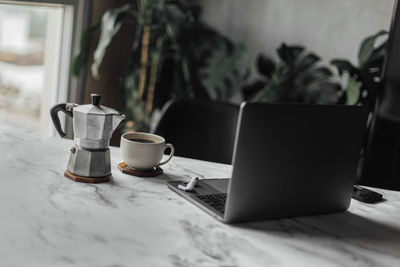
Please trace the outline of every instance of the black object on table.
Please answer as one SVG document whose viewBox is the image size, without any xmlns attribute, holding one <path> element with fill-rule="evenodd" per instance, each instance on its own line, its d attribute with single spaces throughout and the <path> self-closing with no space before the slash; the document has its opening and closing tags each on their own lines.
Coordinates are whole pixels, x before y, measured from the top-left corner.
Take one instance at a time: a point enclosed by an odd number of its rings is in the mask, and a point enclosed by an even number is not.
<svg viewBox="0 0 400 267">
<path fill-rule="evenodd" d="M 366 188 L 362 187 L 358 185 L 354 185 L 353 187 L 352 198 L 365 203 L 375 203 L 379 202 L 383 200 L 383 195 L 379 193 L 373 191 Z"/>
</svg>

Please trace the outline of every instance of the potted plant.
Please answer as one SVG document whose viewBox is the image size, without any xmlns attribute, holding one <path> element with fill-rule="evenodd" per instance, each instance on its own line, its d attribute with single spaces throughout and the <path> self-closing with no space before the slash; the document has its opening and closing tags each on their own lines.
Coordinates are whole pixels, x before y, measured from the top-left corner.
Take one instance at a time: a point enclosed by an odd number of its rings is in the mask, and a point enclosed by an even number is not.
<svg viewBox="0 0 400 267">
<path fill-rule="evenodd" d="M 149 130 L 152 119 L 158 116 L 160 108 L 170 99 L 182 97 L 229 101 L 240 92 L 249 73 L 246 60 L 246 52 L 243 45 L 233 43 L 227 38 L 203 23 L 199 19 L 200 9 L 189 1 L 179 0 L 175 1 L 163 0 L 139 0 L 137 6 L 129 4 L 109 10 L 102 16 L 101 21 L 89 28 L 83 35 L 80 54 L 75 59 L 73 72 L 78 75 L 82 67 L 87 61 L 88 40 L 94 31 L 100 30 L 101 32 L 91 65 L 91 72 L 94 77 L 100 76 L 99 69 L 108 46 L 123 24 L 131 28 L 135 36 L 130 53 L 127 57 L 129 61 L 129 68 L 125 75 L 123 85 L 127 119 L 126 128 L 144 131 Z"/>
<path fill-rule="evenodd" d="M 257 60 L 257 67 L 259 72 L 263 77 L 250 84 L 243 89 L 243 97 L 249 101 L 259 101 L 289 103 L 335 104 L 343 101 L 343 91 L 338 80 L 334 76 L 333 72 L 327 67 L 320 63 L 320 57 L 314 53 L 308 52 L 304 47 L 296 45 L 287 45 L 283 42 L 280 47 L 276 50 L 279 57 L 279 62 L 275 63 L 272 59 L 260 54 Z"/>
</svg>

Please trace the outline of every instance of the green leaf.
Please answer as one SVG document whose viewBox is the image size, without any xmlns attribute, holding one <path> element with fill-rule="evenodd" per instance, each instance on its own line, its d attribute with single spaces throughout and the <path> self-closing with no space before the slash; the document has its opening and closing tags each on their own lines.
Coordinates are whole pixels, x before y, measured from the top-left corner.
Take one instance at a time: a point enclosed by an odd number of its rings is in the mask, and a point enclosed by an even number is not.
<svg viewBox="0 0 400 267">
<path fill-rule="evenodd" d="M 129 12 L 132 8 L 133 5 L 127 4 L 122 7 L 111 9 L 104 13 L 102 17 L 101 24 L 101 32 L 98 44 L 93 57 L 93 62 L 91 68 L 92 73 L 93 77 L 98 78 L 99 76 L 99 69 L 101 64 L 107 48 L 115 35 L 119 30 L 122 24 L 119 20 L 123 13 L 129 14 L 133 14 Z"/>
<path fill-rule="evenodd" d="M 245 47 L 241 45 L 234 46 L 232 51 L 230 52 L 226 44 L 211 52 L 213 53 L 206 61 L 206 65 L 199 70 L 199 74 L 201 79 L 200 81 L 206 90 L 209 96 L 213 100 L 230 100 L 235 93 L 239 91 L 244 85 L 244 81 L 248 71 L 245 55 L 246 55 Z"/>
<path fill-rule="evenodd" d="M 346 72 L 352 77 L 358 74 L 358 70 L 355 66 L 354 67 L 350 61 L 343 59 L 335 59 L 337 60 L 332 60 L 330 63 L 335 66 L 338 69 L 339 75 L 344 75 L 342 74 Z"/>
<path fill-rule="evenodd" d="M 275 64 L 273 60 L 269 58 L 262 54 L 260 54 L 257 59 L 257 63 L 258 71 L 262 74 L 268 78 L 270 78 L 275 69 Z"/>
<path fill-rule="evenodd" d="M 332 73 L 330 69 L 326 67 L 316 67 L 309 70 L 310 71 L 306 71 L 300 75 L 299 74 L 299 79 L 304 83 L 310 83 L 316 81 L 325 80 L 331 77 L 332 75 Z"/>
<path fill-rule="evenodd" d="M 305 48 L 301 46 L 293 45 L 289 46 L 284 43 L 282 43 L 280 47 L 277 50 L 278 55 L 280 59 L 284 62 L 289 65 L 292 65 L 297 57 L 305 50 Z"/>
<path fill-rule="evenodd" d="M 242 93 L 244 100 L 250 100 L 261 90 L 265 87 L 266 83 L 266 81 L 262 80 L 257 80 L 243 87 L 242 92 Z"/>
<path fill-rule="evenodd" d="M 364 39 L 361 44 L 359 51 L 358 58 L 360 67 L 364 66 L 372 54 L 374 50 L 375 46 L 375 43 L 380 36 L 388 34 L 388 32 L 384 30 L 381 30 L 375 34 Z"/>
<path fill-rule="evenodd" d="M 337 104 L 339 99 L 341 90 L 342 88 L 340 84 L 336 82 L 328 81 L 324 81 L 326 82 L 321 82 L 317 84 L 317 92 L 315 95 L 314 102 L 318 104 Z"/>
<path fill-rule="evenodd" d="M 73 75 L 78 76 L 79 76 L 82 68 L 87 61 L 88 57 L 89 41 L 93 33 L 99 28 L 101 22 L 97 22 L 96 24 L 86 29 L 82 35 L 80 45 L 80 49 L 79 53 L 75 58 L 72 65 L 72 71 Z"/>
<path fill-rule="evenodd" d="M 280 102 L 285 103 L 303 103 L 326 104 L 332 104 L 337 103 L 340 97 L 341 85 L 334 80 L 332 71 L 327 67 L 319 64 L 320 58 L 317 54 L 307 52 L 303 47 L 295 46 L 290 46 L 283 44 L 276 50 L 281 60 L 277 65 L 271 79 L 268 80 L 266 85 L 253 96 L 250 98 L 254 101 Z"/>
<path fill-rule="evenodd" d="M 371 55 L 365 63 L 360 69 L 360 72 L 365 73 L 365 75 L 370 75 L 373 79 L 374 77 L 379 78 L 381 77 L 382 68 L 387 50 L 387 41 L 385 41 L 385 42 L 375 49 Z"/>
<path fill-rule="evenodd" d="M 354 105 L 357 104 L 358 101 L 360 96 L 360 86 L 357 80 L 351 77 L 349 77 L 347 86 L 346 91 L 347 101 L 346 99 L 346 104 L 350 105 Z"/>
<path fill-rule="evenodd" d="M 298 60 L 296 60 L 296 67 L 299 71 L 303 71 L 309 68 L 315 64 L 319 61 L 320 61 L 320 57 L 313 53 L 309 53 L 302 57 L 298 56 Z"/>
</svg>

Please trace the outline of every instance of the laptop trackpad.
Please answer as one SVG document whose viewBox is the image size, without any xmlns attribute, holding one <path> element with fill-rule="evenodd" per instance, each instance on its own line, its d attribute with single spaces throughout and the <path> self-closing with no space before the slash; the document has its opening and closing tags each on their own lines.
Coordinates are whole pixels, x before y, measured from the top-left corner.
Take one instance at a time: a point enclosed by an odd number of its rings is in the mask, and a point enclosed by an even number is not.
<svg viewBox="0 0 400 267">
<path fill-rule="evenodd" d="M 205 183 L 216 189 L 222 193 L 227 193 L 228 190 L 229 178 L 224 178 L 222 179 L 207 179 L 201 180 Z"/>
</svg>

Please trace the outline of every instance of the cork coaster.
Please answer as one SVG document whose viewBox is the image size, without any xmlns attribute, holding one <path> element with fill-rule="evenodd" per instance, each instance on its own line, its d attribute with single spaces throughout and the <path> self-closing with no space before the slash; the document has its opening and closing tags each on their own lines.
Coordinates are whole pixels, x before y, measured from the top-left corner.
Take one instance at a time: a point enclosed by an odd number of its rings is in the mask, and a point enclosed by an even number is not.
<svg viewBox="0 0 400 267">
<path fill-rule="evenodd" d="M 163 169 L 162 168 L 158 166 L 153 168 L 154 169 L 146 170 L 136 170 L 129 168 L 125 162 L 122 162 L 118 164 L 118 169 L 123 173 L 135 176 L 142 177 L 155 177 L 162 174 L 163 173 Z"/>
<path fill-rule="evenodd" d="M 66 172 L 65 170 L 64 176 L 76 182 L 91 183 L 101 183 L 110 182 L 112 174 L 111 173 L 108 175 L 101 177 L 86 177 L 80 176 L 73 174 L 67 170 Z"/>
</svg>

